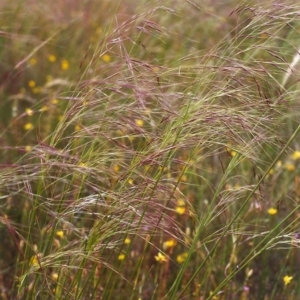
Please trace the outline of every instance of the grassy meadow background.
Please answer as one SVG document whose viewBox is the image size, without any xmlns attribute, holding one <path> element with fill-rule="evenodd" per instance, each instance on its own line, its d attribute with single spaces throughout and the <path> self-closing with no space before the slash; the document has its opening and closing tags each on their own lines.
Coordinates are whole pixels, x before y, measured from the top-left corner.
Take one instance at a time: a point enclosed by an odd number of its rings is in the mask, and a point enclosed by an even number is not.
<svg viewBox="0 0 300 300">
<path fill-rule="evenodd" d="M 300 295 L 300 230 L 300 137 L 299 133 L 300 93 L 298 61 L 300 57 L 300 6 L 297 1 L 273 1 L 155 0 L 151 1 L 67 0 L 1 0 L 0 5 L 0 90 L 1 94 L 0 111 L 0 299 L 130 299 L 134 300 L 167 299 L 228 300 L 265 299 L 299 299 Z"/>
</svg>

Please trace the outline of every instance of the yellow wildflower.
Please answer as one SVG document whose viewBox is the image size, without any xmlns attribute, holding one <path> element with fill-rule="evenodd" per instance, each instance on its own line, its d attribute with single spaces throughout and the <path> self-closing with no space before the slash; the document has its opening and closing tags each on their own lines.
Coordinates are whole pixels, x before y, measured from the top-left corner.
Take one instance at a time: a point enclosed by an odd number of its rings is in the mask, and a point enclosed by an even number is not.
<svg viewBox="0 0 300 300">
<path fill-rule="evenodd" d="M 107 54 L 105 54 L 102 56 L 102 60 L 108 63 L 109 62 L 111 61 L 111 57 Z"/>
<path fill-rule="evenodd" d="M 126 238 L 124 241 L 124 244 L 130 244 L 131 241 L 130 238 Z"/>
<path fill-rule="evenodd" d="M 296 160 L 300 158 L 300 151 L 295 151 L 292 155 L 292 159 Z"/>
<path fill-rule="evenodd" d="M 48 60 L 51 62 L 55 62 L 56 60 L 56 56 L 52 54 L 48 55 Z"/>
<path fill-rule="evenodd" d="M 120 166 L 116 164 L 113 166 L 113 170 L 116 172 L 118 172 L 120 170 Z"/>
<path fill-rule="evenodd" d="M 27 131 L 31 130 L 32 128 L 33 130 L 33 126 L 34 127 L 32 123 L 27 123 L 24 125 L 24 129 Z"/>
<path fill-rule="evenodd" d="M 33 110 L 29 108 L 28 107 L 25 111 L 28 116 L 32 116 L 34 112 L 33 111 Z"/>
<path fill-rule="evenodd" d="M 31 266 L 39 266 L 39 260 L 37 256 L 38 255 L 35 255 L 31 257 L 29 264 Z"/>
<path fill-rule="evenodd" d="M 269 208 L 267 212 L 271 215 L 273 215 L 277 214 L 277 209 L 275 208 Z"/>
<path fill-rule="evenodd" d="M 160 252 L 159 251 L 158 255 L 155 256 L 155 260 L 160 263 L 166 262 L 167 261 L 167 257 Z"/>
<path fill-rule="evenodd" d="M 25 150 L 26 152 L 30 152 L 32 150 L 32 146 L 27 146 L 29 145 L 25 146 Z"/>
<path fill-rule="evenodd" d="M 177 205 L 175 209 L 175 211 L 178 213 L 176 214 L 182 215 L 186 212 L 185 203 L 183 199 L 178 199 L 177 201 Z"/>
<path fill-rule="evenodd" d="M 176 246 L 177 242 L 175 241 L 177 240 L 172 239 L 165 241 L 163 244 L 163 249 L 165 250 L 169 248 L 174 248 L 172 247 Z"/>
<path fill-rule="evenodd" d="M 29 61 L 30 66 L 31 65 L 35 65 L 37 62 L 38 61 L 34 58 L 31 58 Z"/>
<path fill-rule="evenodd" d="M 56 236 L 60 237 L 61 238 L 65 237 L 64 236 L 64 232 L 62 230 L 58 230 L 57 232 L 56 230 Z"/>
<path fill-rule="evenodd" d="M 128 179 L 128 183 L 131 185 L 133 185 L 133 179 L 129 178 L 131 179 Z"/>
<path fill-rule="evenodd" d="M 144 168 L 145 172 L 148 172 L 150 168 L 150 165 L 145 165 Z"/>
<path fill-rule="evenodd" d="M 187 176 L 188 175 L 184 174 L 182 175 L 180 180 L 183 182 L 187 182 Z"/>
<path fill-rule="evenodd" d="M 284 284 L 286 285 L 290 284 L 291 280 L 292 282 L 293 276 L 291 276 L 285 275 L 283 279 Z"/>
<path fill-rule="evenodd" d="M 182 215 L 186 212 L 186 208 L 185 207 L 181 207 L 177 206 L 175 209 L 176 213 L 180 215 Z"/>
<path fill-rule="evenodd" d="M 55 105 L 59 103 L 59 100 L 57 99 L 52 99 L 51 102 L 54 106 Z"/>
<path fill-rule="evenodd" d="M 61 68 L 62 70 L 66 70 L 69 69 L 69 62 L 67 60 L 63 59 L 61 62 Z"/>
<path fill-rule="evenodd" d="M 178 255 L 177 254 L 176 261 L 181 264 L 182 263 L 185 261 L 188 255 L 188 253 L 186 252 Z"/>
<path fill-rule="evenodd" d="M 75 131 L 80 131 L 81 130 L 81 126 L 77 124 L 75 127 Z"/>
<path fill-rule="evenodd" d="M 30 88 L 34 88 L 36 86 L 36 82 L 34 80 L 30 80 L 28 83 L 28 85 Z"/>
<path fill-rule="evenodd" d="M 136 119 L 135 122 L 137 126 L 142 127 L 143 127 L 144 123 L 144 121 L 140 119 Z"/>
<path fill-rule="evenodd" d="M 177 205 L 180 206 L 185 206 L 185 201 L 183 199 L 179 198 L 177 201 Z"/>
<path fill-rule="evenodd" d="M 118 260 L 124 260 L 125 258 L 125 254 L 121 253 L 118 257 Z"/>
<path fill-rule="evenodd" d="M 32 267 L 32 266 L 36 267 L 40 267 L 41 259 L 43 256 L 43 254 L 42 253 L 38 253 L 38 254 L 33 255 L 30 260 L 29 262 L 29 266 Z"/>
<path fill-rule="evenodd" d="M 52 272 L 51 277 L 54 281 L 57 281 L 58 278 L 58 274 L 57 273 L 53 273 Z"/>
<path fill-rule="evenodd" d="M 285 169 L 291 172 L 295 170 L 295 166 L 291 163 L 286 163 L 285 165 Z"/>
</svg>

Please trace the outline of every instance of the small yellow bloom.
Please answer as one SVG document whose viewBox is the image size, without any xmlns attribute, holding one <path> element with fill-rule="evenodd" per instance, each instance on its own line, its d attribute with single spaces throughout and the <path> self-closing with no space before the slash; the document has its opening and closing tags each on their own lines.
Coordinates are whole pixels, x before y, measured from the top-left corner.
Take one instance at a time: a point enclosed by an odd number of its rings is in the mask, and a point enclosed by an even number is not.
<svg viewBox="0 0 300 300">
<path fill-rule="evenodd" d="M 108 63 L 109 62 L 111 61 L 111 57 L 107 54 L 105 54 L 102 56 L 102 60 Z"/>
<path fill-rule="evenodd" d="M 182 215 L 186 212 L 185 203 L 186 202 L 182 199 L 178 199 L 177 201 L 177 205 L 175 209 L 175 211 L 178 213 L 176 214 Z"/>
<path fill-rule="evenodd" d="M 285 277 L 284 275 L 283 281 L 285 285 L 286 285 L 290 284 L 291 280 L 292 282 L 293 276 L 290 276 L 286 275 Z"/>
<path fill-rule="evenodd" d="M 300 151 L 295 151 L 292 155 L 292 159 L 296 160 L 300 158 Z"/>
<path fill-rule="evenodd" d="M 135 122 L 137 126 L 142 127 L 143 127 L 144 123 L 144 121 L 140 119 L 136 119 Z"/>
<path fill-rule="evenodd" d="M 77 124 L 75 127 L 75 131 L 80 131 L 81 130 L 81 126 Z"/>
<path fill-rule="evenodd" d="M 128 179 L 128 183 L 131 185 L 133 185 L 133 179 L 129 178 L 131 179 Z"/>
<path fill-rule="evenodd" d="M 188 253 L 186 252 L 178 255 L 177 254 L 176 261 L 181 264 L 182 263 L 185 261 L 188 255 Z"/>
<path fill-rule="evenodd" d="M 275 208 L 269 208 L 267 212 L 271 215 L 273 215 L 277 214 L 277 209 Z"/>
<path fill-rule="evenodd" d="M 31 257 L 29 264 L 31 266 L 39 266 L 39 260 L 37 256 L 38 255 L 35 255 Z"/>
<path fill-rule="evenodd" d="M 171 248 L 175 247 L 177 243 L 176 240 L 172 239 L 168 240 L 163 243 L 163 249 L 166 250 L 169 248 Z"/>
<path fill-rule="evenodd" d="M 285 167 L 285 169 L 291 172 L 295 170 L 295 166 L 291 163 L 286 163 L 284 167 Z"/>
<path fill-rule="evenodd" d="M 187 182 L 187 175 L 185 174 L 183 174 L 180 179 L 182 182 Z"/>
<path fill-rule="evenodd" d="M 25 111 L 28 116 L 32 116 L 34 112 L 33 111 L 33 110 L 29 108 L 28 107 Z"/>
<path fill-rule="evenodd" d="M 185 201 L 183 199 L 179 198 L 177 201 L 177 205 L 180 206 L 185 206 Z"/>
<path fill-rule="evenodd" d="M 180 215 L 182 215 L 186 212 L 186 208 L 184 207 L 177 206 L 175 209 L 176 213 Z"/>
<path fill-rule="evenodd" d="M 58 274 L 57 273 L 53 273 L 52 272 L 51 277 L 54 281 L 57 281 L 58 278 Z"/>
<path fill-rule="evenodd" d="M 120 170 L 120 166 L 116 164 L 113 166 L 113 170 L 116 172 L 118 172 Z"/>
<path fill-rule="evenodd" d="M 59 100 L 57 99 L 52 99 L 51 102 L 54 106 L 55 105 L 59 103 Z"/>
<path fill-rule="evenodd" d="M 118 257 L 118 260 L 122 260 L 121 261 L 125 259 L 125 254 L 121 253 Z"/>
<path fill-rule="evenodd" d="M 155 256 L 155 260 L 160 263 L 166 262 L 167 261 L 167 257 L 160 252 L 159 251 L 158 255 Z"/>
<path fill-rule="evenodd" d="M 33 126 L 34 127 L 32 123 L 27 123 L 24 125 L 24 129 L 27 131 L 31 130 L 32 128 L 33 130 Z"/>
<path fill-rule="evenodd" d="M 64 232 L 62 230 L 58 230 L 57 232 L 56 230 L 56 236 L 60 237 L 61 238 L 65 237 L 64 236 Z"/>
<path fill-rule="evenodd" d="M 130 244 L 131 243 L 131 239 L 130 238 L 126 238 L 124 241 L 124 244 Z"/>
<path fill-rule="evenodd" d="M 32 146 L 27 146 L 29 145 L 25 146 L 25 150 L 26 152 L 30 152 L 32 150 Z"/>
<path fill-rule="evenodd" d="M 48 55 L 48 60 L 51 62 L 55 62 L 56 60 L 56 56 L 52 54 Z"/>
<path fill-rule="evenodd" d="M 41 260 L 43 256 L 43 254 L 42 253 L 38 253 L 38 254 L 33 255 L 30 260 L 29 262 L 29 266 L 32 267 L 32 266 L 39 267 L 40 267 Z"/>
<path fill-rule="evenodd" d="M 34 88 L 36 86 L 36 82 L 34 80 L 30 80 L 28 83 L 28 85 L 30 88 Z"/>
<path fill-rule="evenodd" d="M 230 154 L 233 158 L 237 153 L 236 151 L 232 150 L 231 152 L 230 150 Z"/>
<path fill-rule="evenodd" d="M 63 59 L 61 62 L 61 68 L 62 70 L 66 70 L 69 69 L 69 62 L 67 60 Z"/>
<path fill-rule="evenodd" d="M 30 66 L 31 65 L 35 65 L 37 62 L 38 61 L 34 58 L 31 58 L 29 61 Z"/>
</svg>

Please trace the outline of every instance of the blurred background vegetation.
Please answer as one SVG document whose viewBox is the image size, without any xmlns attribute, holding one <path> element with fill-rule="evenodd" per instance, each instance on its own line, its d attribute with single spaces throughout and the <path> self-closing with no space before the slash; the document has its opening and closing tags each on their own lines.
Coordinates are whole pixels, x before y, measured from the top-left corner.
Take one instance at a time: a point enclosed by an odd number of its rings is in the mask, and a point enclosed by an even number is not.
<svg viewBox="0 0 300 300">
<path fill-rule="evenodd" d="M 148 1 L 68 0 L 62 1 L 2 0 L 0 26 L 0 106 L 1 151 L 0 162 L 0 299 L 277 299 L 299 299 L 298 267 L 300 179 L 299 113 L 299 90 L 297 62 L 299 58 L 299 5 L 297 1 L 211 1 L 176 1 L 160 0 Z"/>
</svg>

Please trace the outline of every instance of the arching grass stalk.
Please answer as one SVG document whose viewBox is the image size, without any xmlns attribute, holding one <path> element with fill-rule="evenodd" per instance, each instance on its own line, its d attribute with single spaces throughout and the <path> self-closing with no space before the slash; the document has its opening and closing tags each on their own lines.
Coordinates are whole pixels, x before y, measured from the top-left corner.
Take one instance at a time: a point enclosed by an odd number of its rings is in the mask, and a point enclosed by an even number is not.
<svg viewBox="0 0 300 300">
<path fill-rule="evenodd" d="M 161 169 L 157 176 L 156 180 L 155 181 L 154 186 L 150 194 L 149 199 L 147 203 L 150 203 L 150 200 L 153 198 L 155 190 L 156 190 L 161 179 L 163 175 L 163 173 L 175 152 L 176 150 L 176 144 L 179 138 L 182 131 L 182 127 L 178 126 L 178 129 L 174 138 L 174 140 L 172 143 L 171 149 L 174 149 L 170 151 L 169 151 L 164 161 Z M 164 212 L 165 211 L 163 211 L 158 219 L 157 224 L 157 226 L 155 227 L 153 232 L 146 244 L 142 254 L 142 257 L 139 262 L 136 269 L 137 273 L 136 277 L 137 279 L 139 275 L 141 270 L 141 265 L 153 238 L 158 228 L 158 226 L 162 219 Z M 187 106 L 185 111 L 183 111 L 183 115 L 182 119 L 180 118 L 179 117 L 180 122 L 184 122 L 184 121 L 187 117 L 189 110 L 191 102 L 189 102 Z M 148 204 L 147 204 L 140 218 L 139 223 L 141 223 L 141 221 L 144 217 L 145 214 L 148 207 Z M 165 207 L 167 207 L 168 203 L 170 202 L 173 195 L 176 189 L 176 185 L 175 187 L 169 198 Z M 131 299 L 133 299 L 134 295 L 134 293 L 132 293 Z"/>
<path fill-rule="evenodd" d="M 199 237 L 202 230 L 204 226 L 205 222 L 201 223 L 196 232 L 189 254 L 185 263 L 179 273 L 174 283 L 170 289 L 168 296 L 170 300 L 176 299 L 180 299 L 180 298 L 189 286 L 206 263 L 209 258 L 213 255 L 217 248 L 219 244 L 223 238 L 240 215 L 248 203 L 271 170 L 275 165 L 282 155 L 287 149 L 292 142 L 296 137 L 300 131 L 300 124 L 290 138 L 270 165 L 264 174 L 260 179 L 248 196 L 236 214 L 225 228 L 223 232 L 212 248 L 209 252 L 204 260 L 197 269 L 191 277 L 184 288 L 176 295 L 178 288 L 183 276 L 184 272 L 187 267 L 188 262 L 194 250 Z M 229 165 L 215 194 L 214 199 L 216 198 L 225 180 L 232 169 L 232 164 L 235 164 L 240 158 L 240 154 L 236 159 L 234 156 Z M 230 275 L 230 278 L 224 282 L 210 295 L 209 299 L 216 295 L 216 294 L 228 281 L 234 275 Z M 269 237 L 273 231 L 271 231 L 263 241 Z M 282 222 L 274 229 L 275 230 Z M 291 214 L 296 210 L 295 208 Z M 284 220 L 288 218 L 287 216 Z M 265 249 L 263 247 L 262 251 Z M 260 243 L 258 246 L 262 244 Z"/>
</svg>

